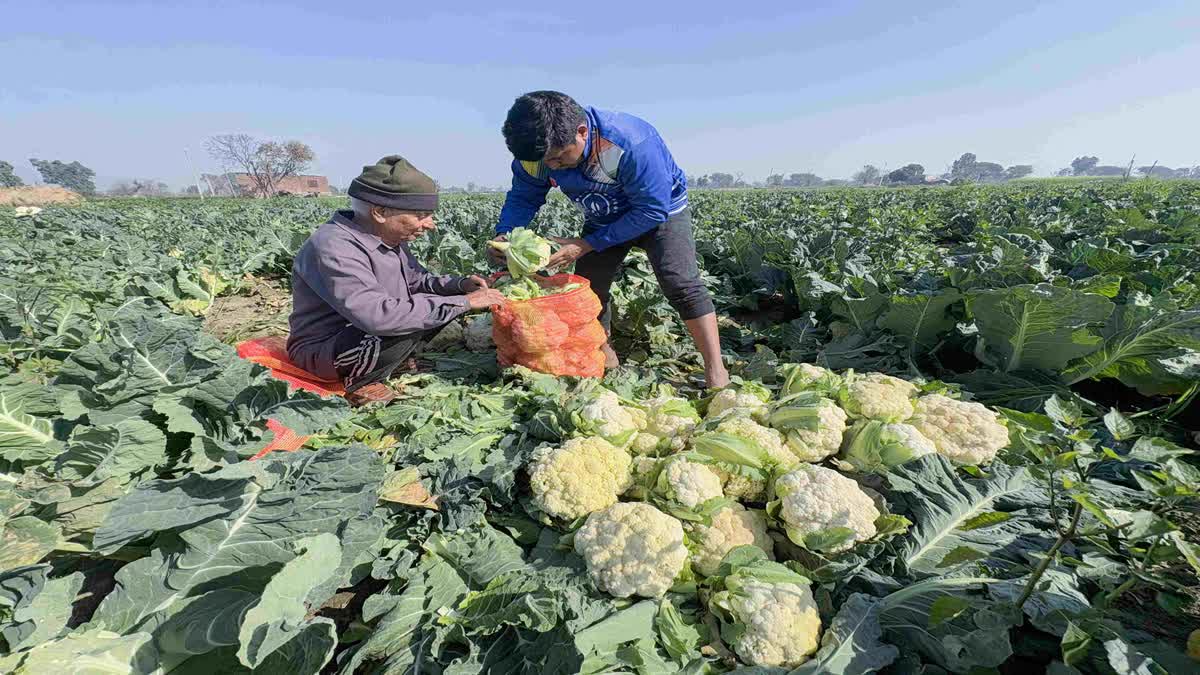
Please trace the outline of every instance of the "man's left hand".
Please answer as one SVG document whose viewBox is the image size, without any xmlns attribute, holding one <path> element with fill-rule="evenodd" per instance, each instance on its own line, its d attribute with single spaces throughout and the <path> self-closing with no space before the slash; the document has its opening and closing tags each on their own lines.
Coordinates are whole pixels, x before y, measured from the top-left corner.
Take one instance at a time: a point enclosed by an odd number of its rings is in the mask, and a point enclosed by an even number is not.
<svg viewBox="0 0 1200 675">
<path fill-rule="evenodd" d="M 462 279 L 459 283 L 460 290 L 462 290 L 463 294 L 468 294 L 480 290 L 488 288 L 487 280 L 477 275 L 472 275 Z"/>
<path fill-rule="evenodd" d="M 559 249 L 552 255 L 546 266 L 549 269 L 557 269 L 571 264 L 593 250 L 592 246 L 582 238 L 572 238 L 550 237 L 551 240 L 560 245 Z"/>
</svg>

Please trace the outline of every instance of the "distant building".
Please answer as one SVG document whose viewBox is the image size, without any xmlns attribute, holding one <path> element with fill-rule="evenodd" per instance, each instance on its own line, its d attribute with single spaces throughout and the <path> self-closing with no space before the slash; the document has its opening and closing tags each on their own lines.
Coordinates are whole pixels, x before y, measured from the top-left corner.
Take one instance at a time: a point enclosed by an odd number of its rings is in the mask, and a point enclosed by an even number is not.
<svg viewBox="0 0 1200 675">
<path fill-rule="evenodd" d="M 202 174 L 202 186 L 213 194 L 220 196 L 252 196 L 256 197 L 269 196 L 261 194 L 249 173 L 228 173 L 224 174 Z M 315 175 L 299 175 L 285 178 L 278 184 L 278 194 L 314 196 L 329 196 L 334 194 L 327 177 Z"/>
</svg>

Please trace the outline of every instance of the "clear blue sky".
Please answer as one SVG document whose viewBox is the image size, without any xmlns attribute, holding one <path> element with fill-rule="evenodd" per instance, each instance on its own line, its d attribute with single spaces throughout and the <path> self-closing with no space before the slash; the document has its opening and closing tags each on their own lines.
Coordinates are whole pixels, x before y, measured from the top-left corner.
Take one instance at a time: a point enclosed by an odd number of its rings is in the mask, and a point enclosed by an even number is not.
<svg viewBox="0 0 1200 675">
<path fill-rule="evenodd" d="M 407 2 L 64 2 L 0 0 L 0 156 L 32 179 L 28 157 L 81 161 L 95 170 L 99 187 L 127 178 L 160 178 L 177 188 L 188 180 L 185 146 L 201 170 L 216 168 L 201 150 L 206 136 L 233 131 L 311 143 L 319 159 L 314 169 L 343 187 L 359 168 L 385 154 L 401 153 L 445 184 L 508 184 L 508 159 L 498 128 L 513 97 L 532 89 L 559 88 L 587 104 L 639 114 L 656 125 L 689 175 L 728 170 L 759 180 L 769 172 L 812 171 L 827 177 L 847 176 L 866 162 L 893 168 L 913 160 L 938 173 L 964 150 L 1003 164 L 1031 163 L 1045 175 L 1085 153 L 1110 163 L 1200 165 L 1200 4 L 1196 0 L 945 2 L 692 2 L 678 11 L 654 2 L 569 3 L 462 0 L 439 9 L 412 9 Z"/>
</svg>

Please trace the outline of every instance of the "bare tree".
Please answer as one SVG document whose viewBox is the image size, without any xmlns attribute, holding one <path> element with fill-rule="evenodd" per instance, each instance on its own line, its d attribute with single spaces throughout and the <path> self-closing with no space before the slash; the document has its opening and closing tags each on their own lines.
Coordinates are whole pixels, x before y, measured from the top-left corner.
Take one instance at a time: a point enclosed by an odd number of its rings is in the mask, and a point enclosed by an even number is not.
<svg viewBox="0 0 1200 675">
<path fill-rule="evenodd" d="M 209 155 L 226 167 L 237 167 L 249 176 L 254 184 L 256 194 L 260 196 L 272 196 L 278 194 L 280 183 L 286 178 L 298 175 L 307 170 L 314 158 L 313 149 L 299 141 L 276 142 L 272 141 L 262 142 L 246 134 L 227 134 L 210 137 L 204 145 Z"/>
</svg>

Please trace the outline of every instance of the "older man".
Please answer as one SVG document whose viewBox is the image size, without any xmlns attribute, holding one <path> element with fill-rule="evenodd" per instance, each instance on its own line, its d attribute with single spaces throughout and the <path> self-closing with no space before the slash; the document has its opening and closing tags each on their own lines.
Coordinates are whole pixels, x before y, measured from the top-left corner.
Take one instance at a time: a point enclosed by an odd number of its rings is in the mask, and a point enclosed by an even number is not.
<svg viewBox="0 0 1200 675">
<path fill-rule="evenodd" d="M 352 405 L 389 400 L 395 395 L 384 381 L 446 325 L 467 311 L 484 309 L 504 302 L 503 296 L 478 276 L 431 275 L 413 256 L 408 244 L 435 227 L 433 216 L 438 198 L 435 182 L 399 156 L 388 156 L 365 169 L 350 185 L 351 210 L 337 212 L 308 239 L 296 255 L 293 268 L 293 306 L 287 350 L 292 362 L 318 376 L 343 381 Z"/>
</svg>

